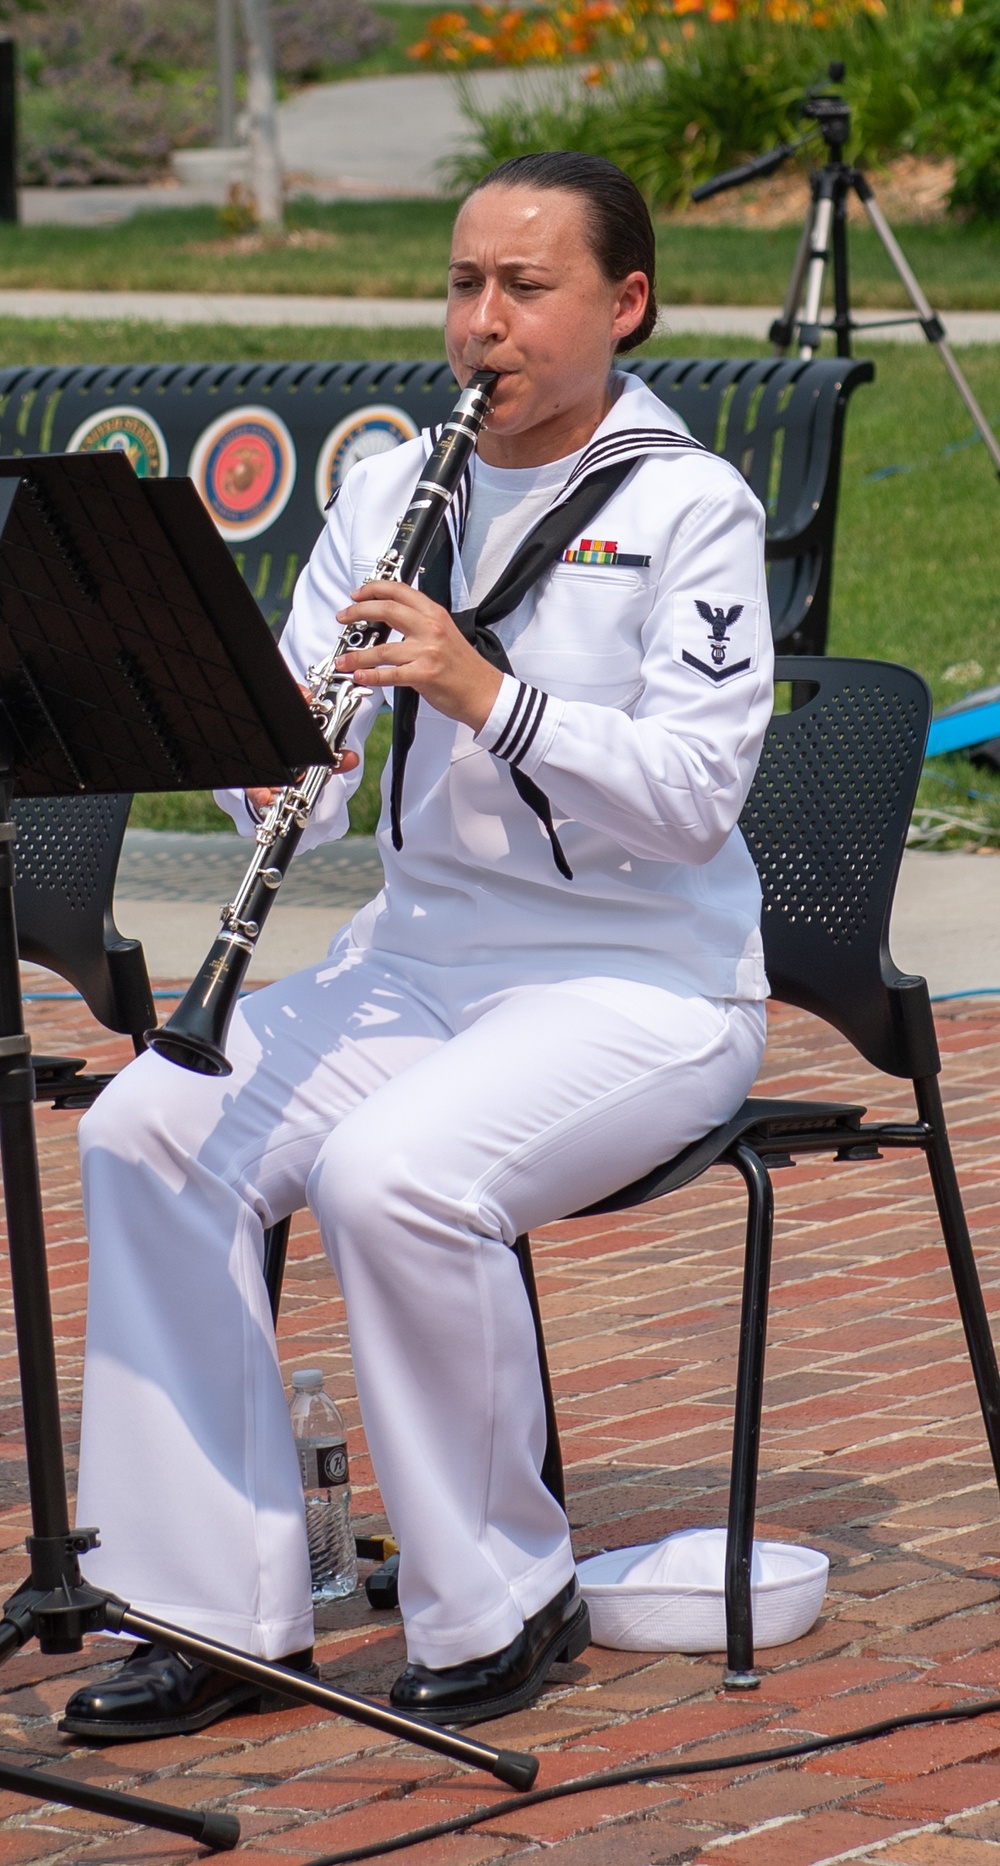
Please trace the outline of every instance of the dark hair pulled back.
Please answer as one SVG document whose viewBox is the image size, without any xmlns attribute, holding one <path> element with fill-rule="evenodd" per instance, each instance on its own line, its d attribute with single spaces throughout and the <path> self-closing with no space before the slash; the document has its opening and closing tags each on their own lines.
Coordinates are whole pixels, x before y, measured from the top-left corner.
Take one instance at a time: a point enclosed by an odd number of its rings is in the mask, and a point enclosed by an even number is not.
<svg viewBox="0 0 1000 1866">
<path fill-rule="evenodd" d="M 476 184 L 472 194 L 489 187 L 529 187 L 573 192 L 585 200 L 588 243 L 601 270 L 610 283 L 617 283 L 634 271 L 644 272 L 649 284 L 649 297 L 644 317 L 635 330 L 618 342 L 617 353 L 625 353 L 641 345 L 652 333 L 658 316 L 655 292 L 655 235 L 647 206 L 633 180 L 607 158 L 568 151 L 552 151 L 515 157 L 505 161 Z"/>
</svg>

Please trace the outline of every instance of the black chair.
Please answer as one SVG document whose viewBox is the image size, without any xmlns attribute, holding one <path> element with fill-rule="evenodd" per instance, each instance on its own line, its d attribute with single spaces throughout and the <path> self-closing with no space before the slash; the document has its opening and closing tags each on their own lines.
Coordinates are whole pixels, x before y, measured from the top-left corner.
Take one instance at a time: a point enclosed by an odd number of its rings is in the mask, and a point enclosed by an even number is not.
<svg viewBox="0 0 1000 1866">
<path fill-rule="evenodd" d="M 80 992 L 94 1018 L 108 1029 L 130 1036 L 137 1056 L 145 1047 L 144 1035 L 158 1020 L 141 942 L 120 934 L 113 917 L 114 886 L 132 799 L 129 794 L 46 799 L 14 799 L 11 810 L 15 825 L 15 910 L 20 958 L 55 972 Z M 88 1108 L 113 1075 L 85 1072 L 86 1058 L 32 1055 L 37 1098 L 64 1110 Z M 272 1310 L 276 1319 L 290 1224 L 287 1219 L 265 1232 L 265 1274 Z"/>
<path fill-rule="evenodd" d="M 926 980 L 900 973 L 889 954 L 888 931 L 893 897 L 920 772 L 930 717 L 930 694 L 920 675 L 902 667 L 877 662 L 796 656 L 778 660 L 775 679 L 792 683 L 795 711 L 774 714 L 741 824 L 763 885 L 762 932 L 773 998 L 809 1011 L 838 1029 L 876 1069 L 913 1082 L 917 1120 L 865 1123 L 863 1106 L 750 1097 L 732 1119 L 638 1181 L 571 1216 L 618 1212 L 678 1190 L 715 1165 L 733 1166 L 745 1181 L 748 1207 L 726 1563 L 727 1686 L 755 1686 L 750 1577 L 762 1406 L 773 1210 L 770 1167 L 792 1164 L 797 1155 L 822 1152 L 844 1162 L 879 1160 L 883 1149 L 918 1148 L 927 1159 L 998 1485 L 1000 1481 L 1000 1378 L 956 1176 L 938 1084 L 940 1061 Z M 543 1477 L 555 1497 L 565 1503 L 561 1451 L 527 1235 L 514 1245 L 535 1318 L 548 1431 Z M 378 1604 L 395 1604 L 388 1588 Z"/>
<path fill-rule="evenodd" d="M 20 958 L 52 970 L 79 991 L 95 1018 L 109 1030 L 130 1035 L 137 1055 L 144 1048 L 143 1035 L 157 1020 L 141 943 L 118 932 L 113 915 L 114 884 L 132 796 L 104 795 L 58 799 L 15 799 L 11 808 L 15 827 L 15 910 Z M 37 1097 L 60 1107 L 88 1107 L 111 1076 L 83 1074 L 84 1058 L 33 1056 Z"/>
<path fill-rule="evenodd" d="M 733 1166 L 747 1185 L 748 1210 L 726 1560 L 727 1685 L 755 1686 L 750 1575 L 762 1404 L 773 1207 L 769 1166 L 790 1165 L 799 1154 L 830 1153 L 843 1162 L 879 1160 L 884 1149 L 918 1148 L 926 1157 L 998 1484 L 1000 1480 L 1000 1378 L 949 1142 L 938 1080 L 940 1061 L 926 980 L 898 972 L 888 948 L 889 915 L 925 748 L 931 699 L 923 679 L 907 668 L 876 662 L 798 656 L 779 660 L 775 677 L 812 696 L 790 713 L 774 715 L 741 825 L 760 875 L 763 893 L 762 931 L 773 998 L 809 1011 L 838 1029 L 877 1070 L 912 1081 L 917 1119 L 866 1123 L 864 1106 L 750 1098 L 731 1120 L 641 1179 L 573 1216 L 617 1212 L 678 1190 L 715 1165 Z"/>
</svg>

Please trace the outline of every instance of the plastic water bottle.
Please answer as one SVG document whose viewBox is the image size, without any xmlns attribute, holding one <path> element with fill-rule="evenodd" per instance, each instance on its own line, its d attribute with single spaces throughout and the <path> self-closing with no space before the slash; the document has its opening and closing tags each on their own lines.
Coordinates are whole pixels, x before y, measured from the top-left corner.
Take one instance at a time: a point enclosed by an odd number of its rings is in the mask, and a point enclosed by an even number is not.
<svg viewBox="0 0 1000 1866">
<path fill-rule="evenodd" d="M 357 1586 L 357 1560 L 350 1514 L 350 1486 L 344 1423 L 340 1411 L 323 1389 L 323 1372 L 317 1368 L 294 1371 L 290 1417 L 298 1454 L 304 1492 L 313 1602 L 318 1605 L 351 1595 Z"/>
</svg>

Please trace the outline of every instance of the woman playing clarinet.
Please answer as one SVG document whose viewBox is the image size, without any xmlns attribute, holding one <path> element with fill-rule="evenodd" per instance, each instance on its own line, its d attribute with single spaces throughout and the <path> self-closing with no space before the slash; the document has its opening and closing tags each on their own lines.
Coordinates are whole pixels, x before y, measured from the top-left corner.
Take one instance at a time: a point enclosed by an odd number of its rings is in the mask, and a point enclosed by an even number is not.
<svg viewBox="0 0 1000 1866">
<path fill-rule="evenodd" d="M 415 488 L 430 435 L 354 466 L 299 582 L 281 650 L 300 682 L 352 622 L 385 624 L 385 642 L 342 655 L 340 669 L 370 693 L 356 713 L 342 770 L 328 779 L 303 843 L 341 836 L 372 719 L 386 700 L 394 705 L 394 754 L 384 780 L 382 892 L 335 938 L 325 961 L 243 999 L 228 1037 L 229 1079 L 196 1076 L 149 1052 L 115 1079 L 80 1127 L 92 1256 L 78 1514 L 103 1530 L 85 1572 L 144 1611 L 262 1656 L 308 1668 L 314 1636 L 302 1492 L 261 1268 L 263 1229 L 308 1206 L 345 1299 L 363 1426 L 400 1562 L 407 1663 L 391 1689 L 392 1705 L 445 1724 L 473 1723 L 524 1708 L 589 1639 L 565 1513 L 541 1480 L 546 1422 L 530 1307 L 511 1246 L 519 1236 L 613 1192 L 732 1115 L 754 1082 L 766 1030 L 758 880 L 737 825 L 771 709 L 771 661 L 760 506 L 736 470 L 697 444 L 651 391 L 614 363 L 654 329 L 654 238 L 634 185 L 608 161 L 560 152 L 505 162 L 468 196 L 455 222 L 448 286 L 447 352 L 458 382 L 493 371 L 492 413 L 418 586 L 368 580 Z M 255 1687 L 143 1645 L 109 1678 L 74 1695 L 61 1727 L 101 1742 L 193 1730 L 254 1703 Z M 272 797 L 261 789 L 225 801 L 245 834 Z"/>
</svg>

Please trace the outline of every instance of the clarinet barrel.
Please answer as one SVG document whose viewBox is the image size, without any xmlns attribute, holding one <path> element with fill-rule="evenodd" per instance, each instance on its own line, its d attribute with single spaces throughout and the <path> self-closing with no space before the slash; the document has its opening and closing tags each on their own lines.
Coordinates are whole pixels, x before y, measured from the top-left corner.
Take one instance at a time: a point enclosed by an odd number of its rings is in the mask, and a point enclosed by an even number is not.
<svg viewBox="0 0 1000 1866">
<path fill-rule="evenodd" d="M 355 685 L 352 676 L 337 672 L 335 662 L 343 653 L 380 644 L 390 631 L 380 625 L 345 629 L 329 656 L 308 672 L 309 705 L 334 756 L 331 766 L 313 767 L 278 794 L 256 831 L 254 854 L 234 900 L 224 908 L 220 930 L 201 969 L 168 1022 L 146 1034 L 148 1046 L 169 1061 L 196 1073 L 222 1077 L 232 1072 L 224 1050 L 231 1018 L 262 929 L 328 775 L 339 768 L 349 727 L 369 690 Z M 458 487 L 489 410 L 489 397 L 497 379 L 494 372 L 480 371 L 471 376 L 428 459 L 406 513 L 368 581 L 389 580 L 413 584 Z"/>
</svg>

